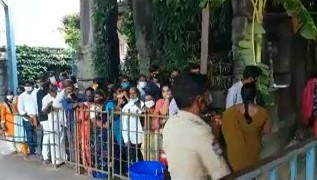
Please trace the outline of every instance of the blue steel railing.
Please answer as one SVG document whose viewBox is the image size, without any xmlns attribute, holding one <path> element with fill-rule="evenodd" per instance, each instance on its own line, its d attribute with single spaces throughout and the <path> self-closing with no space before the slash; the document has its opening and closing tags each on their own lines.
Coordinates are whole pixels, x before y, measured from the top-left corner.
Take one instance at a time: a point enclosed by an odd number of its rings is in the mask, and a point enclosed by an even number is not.
<svg viewBox="0 0 317 180">
<path fill-rule="evenodd" d="M 298 164 L 299 156 L 305 156 L 305 180 L 315 180 L 316 150 L 317 142 L 317 138 L 313 138 L 293 146 L 289 148 L 284 151 L 277 154 L 277 155 L 266 158 L 261 161 L 256 165 L 234 173 L 221 179 L 226 180 L 231 180 L 235 179 L 240 180 L 245 180 L 256 179 L 260 177 L 264 174 L 268 174 L 268 180 L 276 180 L 280 179 L 278 176 L 278 170 L 281 165 L 287 163 L 289 164 L 289 168 L 290 180 L 294 180 L 298 179 Z"/>
</svg>

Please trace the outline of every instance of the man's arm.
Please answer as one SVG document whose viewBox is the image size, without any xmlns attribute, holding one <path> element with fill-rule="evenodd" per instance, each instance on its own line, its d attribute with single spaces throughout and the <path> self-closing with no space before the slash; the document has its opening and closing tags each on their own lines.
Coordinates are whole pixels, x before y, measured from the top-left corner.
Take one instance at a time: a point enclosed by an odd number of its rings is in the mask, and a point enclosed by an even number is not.
<svg viewBox="0 0 317 180">
<path fill-rule="evenodd" d="M 222 156 L 217 154 L 214 149 L 213 144 L 215 138 L 214 137 L 211 132 L 209 132 L 205 130 L 203 130 L 201 136 L 197 139 L 201 139 L 198 141 L 196 141 L 197 145 L 198 154 L 203 164 L 209 175 L 213 180 L 217 180 L 229 174 L 230 174 L 230 170 L 227 164 Z"/>
<path fill-rule="evenodd" d="M 62 105 L 63 109 L 67 111 L 71 111 L 75 109 L 76 107 L 77 109 L 78 103 L 74 103 L 69 99 L 67 98 L 62 100 Z"/>
<path fill-rule="evenodd" d="M 24 117 L 26 119 L 30 119 L 30 118 L 27 114 L 24 108 L 24 102 L 25 100 L 23 95 L 19 97 L 18 110 L 20 115 Z"/>
<path fill-rule="evenodd" d="M 57 109 L 62 109 L 63 108 L 62 101 L 64 97 L 63 91 L 59 92 L 53 102 L 53 107 Z"/>
</svg>

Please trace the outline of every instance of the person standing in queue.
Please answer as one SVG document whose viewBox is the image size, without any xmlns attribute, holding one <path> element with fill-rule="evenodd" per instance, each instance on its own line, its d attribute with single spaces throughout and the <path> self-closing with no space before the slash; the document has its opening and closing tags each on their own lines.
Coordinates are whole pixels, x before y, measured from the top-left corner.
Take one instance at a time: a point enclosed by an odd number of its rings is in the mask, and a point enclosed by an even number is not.
<svg viewBox="0 0 317 180">
<path fill-rule="evenodd" d="M 210 102 L 210 93 L 208 87 L 208 82 L 207 77 L 203 75 L 190 73 L 188 74 L 181 75 L 175 79 L 172 92 L 176 102 L 180 110 L 173 116 L 168 119 L 163 130 L 163 148 L 165 151 L 169 165 L 168 168 L 172 179 L 219 179 L 229 174 L 230 170 L 222 155 L 214 147 L 215 138 L 210 127 L 199 115 L 204 114 Z"/>
</svg>

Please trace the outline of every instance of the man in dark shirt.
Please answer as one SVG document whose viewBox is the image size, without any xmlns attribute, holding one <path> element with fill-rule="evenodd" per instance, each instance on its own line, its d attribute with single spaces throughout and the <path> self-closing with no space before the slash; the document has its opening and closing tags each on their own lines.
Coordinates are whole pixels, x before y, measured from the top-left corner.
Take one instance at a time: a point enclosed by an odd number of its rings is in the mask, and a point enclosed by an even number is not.
<svg viewBox="0 0 317 180">
<path fill-rule="evenodd" d="M 42 150 L 43 132 L 43 123 L 41 123 L 48 120 L 48 119 L 47 115 L 44 114 L 42 110 L 42 99 L 47 95 L 48 83 L 46 83 L 46 79 L 43 77 L 39 79 L 38 79 L 36 83 L 37 83 L 38 89 L 36 96 L 38 112 L 38 120 L 40 121 L 40 125 L 36 127 L 36 131 L 37 139 L 36 137 L 37 143 L 37 145 L 36 152 L 38 156 L 42 156 Z"/>
</svg>

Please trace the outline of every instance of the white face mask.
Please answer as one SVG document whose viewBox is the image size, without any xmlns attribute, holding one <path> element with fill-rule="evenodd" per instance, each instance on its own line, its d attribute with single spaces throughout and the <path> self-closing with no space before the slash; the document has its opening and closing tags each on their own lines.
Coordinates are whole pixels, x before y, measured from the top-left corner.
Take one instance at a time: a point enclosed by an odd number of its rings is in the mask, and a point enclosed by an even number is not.
<svg viewBox="0 0 317 180">
<path fill-rule="evenodd" d="M 30 92 L 34 89 L 30 86 L 26 86 L 24 87 L 26 92 Z"/>
<path fill-rule="evenodd" d="M 145 87 L 147 83 L 142 81 L 140 82 L 139 83 L 139 88 L 144 88 Z"/>
<path fill-rule="evenodd" d="M 55 84 L 56 82 L 56 78 L 53 76 L 49 78 L 49 79 L 51 83 L 51 84 Z"/>
<path fill-rule="evenodd" d="M 155 105 L 155 102 L 153 101 L 146 101 L 145 104 L 146 107 L 150 109 L 151 108 Z"/>
<path fill-rule="evenodd" d="M 6 97 L 10 102 L 12 100 L 14 96 L 12 95 L 7 95 Z"/>
<path fill-rule="evenodd" d="M 129 99 L 130 102 L 134 103 L 138 101 L 139 99 L 140 98 L 135 98 L 133 99 Z"/>
</svg>

